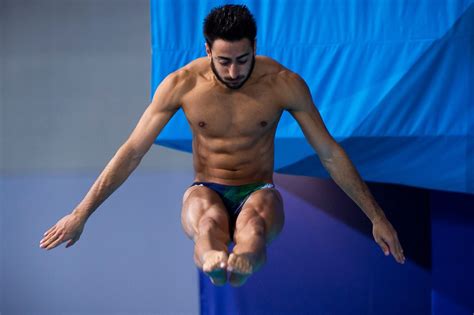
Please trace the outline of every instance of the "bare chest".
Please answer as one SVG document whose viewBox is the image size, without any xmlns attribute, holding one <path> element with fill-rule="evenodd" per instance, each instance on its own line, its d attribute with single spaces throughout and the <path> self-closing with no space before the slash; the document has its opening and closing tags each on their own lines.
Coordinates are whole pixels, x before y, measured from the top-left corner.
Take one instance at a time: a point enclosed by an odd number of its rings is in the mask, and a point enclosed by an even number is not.
<svg viewBox="0 0 474 315">
<path fill-rule="evenodd" d="M 224 138 L 229 137 L 257 137 L 275 128 L 281 115 L 281 107 L 277 99 L 268 92 L 256 93 L 221 93 L 214 91 L 197 91 L 194 93 L 190 93 L 183 102 L 182 107 L 193 132 L 208 137 Z"/>
</svg>

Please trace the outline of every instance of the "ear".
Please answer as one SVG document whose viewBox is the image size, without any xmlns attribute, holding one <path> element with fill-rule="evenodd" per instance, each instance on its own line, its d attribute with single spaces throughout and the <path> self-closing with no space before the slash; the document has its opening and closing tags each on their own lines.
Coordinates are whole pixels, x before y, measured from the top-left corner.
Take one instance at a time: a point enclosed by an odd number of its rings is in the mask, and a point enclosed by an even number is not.
<svg viewBox="0 0 474 315">
<path fill-rule="evenodd" d="M 212 56 L 211 55 L 212 53 L 210 48 L 207 42 L 205 42 L 205 46 L 206 52 L 207 55 L 209 60 L 211 60 Z"/>
<path fill-rule="evenodd" d="M 256 47 L 257 41 L 255 38 L 253 50 L 254 55 L 256 55 Z"/>
</svg>

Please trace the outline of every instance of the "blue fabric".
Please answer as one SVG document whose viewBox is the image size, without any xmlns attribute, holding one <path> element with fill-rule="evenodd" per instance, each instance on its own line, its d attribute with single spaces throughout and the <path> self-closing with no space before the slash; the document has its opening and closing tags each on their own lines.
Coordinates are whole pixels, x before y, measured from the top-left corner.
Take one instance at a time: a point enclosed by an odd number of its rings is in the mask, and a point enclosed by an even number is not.
<svg viewBox="0 0 474 315">
<path fill-rule="evenodd" d="M 397 228 L 407 259 L 406 265 L 400 265 L 391 257 L 384 256 L 381 250 L 373 240 L 370 223 L 348 197 L 330 181 L 307 177 L 285 176 L 276 175 L 275 180 L 276 188 L 281 192 L 285 205 L 285 224 L 281 233 L 266 249 L 267 259 L 265 265 L 250 277 L 243 286 L 237 288 L 227 285 L 218 288 L 211 283 L 208 276 L 199 271 L 201 315 L 219 315 L 223 314 L 242 315 L 301 315 L 345 315 L 349 314 L 364 315 L 400 315 L 431 314 L 431 250 L 430 233 L 425 233 L 430 227 L 429 191 L 405 186 L 369 183 L 369 187 Z M 434 310 L 433 314 L 452 314 L 449 312 L 439 313 Z M 457 257 L 471 255 L 458 253 Z M 462 281 L 463 287 L 470 281 Z M 444 263 L 443 270 L 449 267 Z M 455 273 L 451 270 L 447 275 Z"/>
<path fill-rule="evenodd" d="M 315 102 L 329 131 L 346 150 L 364 179 L 368 181 L 394 183 L 444 190 L 474 193 L 474 115 L 472 90 L 474 5 L 472 0 L 366 1 L 309 1 L 238 1 L 247 5 L 254 15 L 258 25 L 257 54 L 270 56 L 302 76 L 309 85 Z M 151 0 L 153 61 L 152 88 L 153 92 L 166 75 L 194 59 L 205 55 L 202 21 L 211 8 L 231 1 L 190 1 L 186 0 L 160 1 Z M 275 172 L 309 176 L 328 177 L 317 156 L 304 137 L 298 123 L 286 112 L 282 118 L 277 130 Z M 190 129 L 182 111 L 178 111 L 156 140 L 157 144 L 188 152 L 192 151 Z"/>
</svg>

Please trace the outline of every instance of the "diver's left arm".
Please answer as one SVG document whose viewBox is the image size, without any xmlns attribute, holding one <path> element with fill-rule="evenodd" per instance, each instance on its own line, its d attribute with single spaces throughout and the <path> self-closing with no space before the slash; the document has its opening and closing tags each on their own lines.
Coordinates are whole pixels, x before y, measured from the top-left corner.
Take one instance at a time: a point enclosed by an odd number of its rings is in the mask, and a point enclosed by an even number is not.
<svg viewBox="0 0 474 315">
<path fill-rule="evenodd" d="M 318 111 L 313 102 L 309 88 L 303 79 L 297 73 L 289 72 L 284 75 L 284 82 L 285 100 L 286 108 L 300 125 L 305 137 L 318 154 L 322 164 L 336 183 L 363 211 L 373 224 L 373 235 L 375 240 L 380 246 L 385 254 L 388 255 L 390 251 L 396 260 L 400 263 L 404 263 L 404 255 L 396 231 L 386 217 L 383 211 L 376 201 L 343 148 L 335 141 L 328 131 Z"/>
</svg>

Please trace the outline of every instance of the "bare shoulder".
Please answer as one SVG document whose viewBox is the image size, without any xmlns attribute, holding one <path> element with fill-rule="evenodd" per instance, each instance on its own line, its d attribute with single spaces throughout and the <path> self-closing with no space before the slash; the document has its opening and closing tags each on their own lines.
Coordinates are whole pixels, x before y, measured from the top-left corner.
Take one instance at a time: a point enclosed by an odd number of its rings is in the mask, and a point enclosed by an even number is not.
<svg viewBox="0 0 474 315">
<path fill-rule="evenodd" d="M 195 85 L 197 71 L 196 70 L 196 60 L 194 60 L 182 67 L 170 73 L 165 79 L 169 81 L 174 88 L 174 93 L 184 93 L 190 90 Z"/>
<path fill-rule="evenodd" d="M 285 69 L 286 69 L 283 65 L 276 60 L 270 57 L 262 55 L 257 55 L 256 58 L 256 67 L 257 75 L 261 76 L 262 77 L 266 77 L 272 79 L 276 79 L 276 77 L 279 73 Z"/>
<path fill-rule="evenodd" d="M 286 85 L 290 86 L 291 85 L 301 85 L 304 81 L 299 74 L 290 70 L 286 67 L 276 60 L 270 57 L 262 55 L 256 57 L 257 62 L 259 62 L 263 73 L 267 76 L 270 76 L 274 81 L 273 83 Z"/>
<path fill-rule="evenodd" d="M 186 65 L 168 74 L 160 83 L 155 90 L 152 102 L 153 105 L 158 108 L 171 110 L 175 110 L 180 107 L 183 97 L 192 90 L 196 83 L 196 70 L 193 61 Z"/>
<path fill-rule="evenodd" d="M 276 88 L 272 89 L 278 94 L 280 100 L 285 104 L 283 109 L 292 110 L 300 109 L 299 107 L 311 104 L 311 92 L 307 83 L 299 74 L 289 69 L 273 59 L 266 56 L 264 61 L 267 65 L 272 78 L 272 85 Z"/>
<path fill-rule="evenodd" d="M 262 55 L 257 55 L 256 57 L 256 61 L 261 63 L 270 73 L 275 73 L 281 70 L 284 66 L 276 60 L 268 56 Z"/>
<path fill-rule="evenodd" d="M 301 88 L 306 85 L 306 83 L 302 77 L 297 73 L 285 67 L 281 67 L 283 68 L 278 72 L 277 77 L 278 82 L 281 84 L 286 85 L 289 89 L 290 87 L 295 88 Z"/>
<path fill-rule="evenodd" d="M 209 66 L 209 62 L 207 58 L 208 57 L 200 57 L 191 61 L 180 69 L 180 71 L 182 71 L 187 74 L 190 78 L 191 79 L 195 81 L 200 77 L 205 77 L 209 72 L 210 67 Z"/>
</svg>

